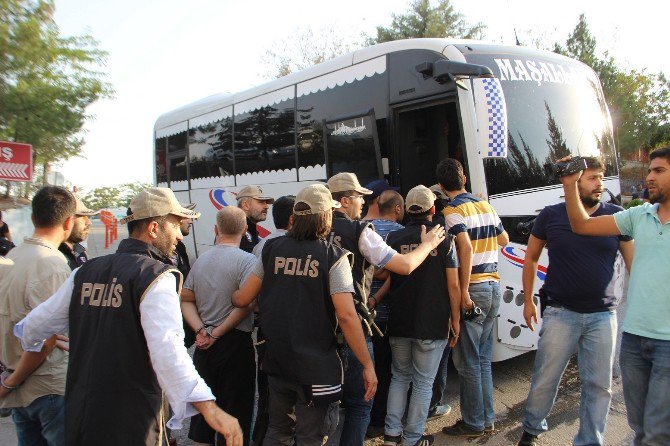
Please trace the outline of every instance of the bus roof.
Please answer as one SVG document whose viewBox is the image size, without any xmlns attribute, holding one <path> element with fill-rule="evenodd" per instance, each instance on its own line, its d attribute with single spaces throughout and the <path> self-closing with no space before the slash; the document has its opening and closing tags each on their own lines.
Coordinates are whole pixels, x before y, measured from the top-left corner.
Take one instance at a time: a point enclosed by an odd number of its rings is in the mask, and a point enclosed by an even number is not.
<svg viewBox="0 0 670 446">
<path fill-rule="evenodd" d="M 238 93 L 215 94 L 168 112 L 160 116 L 155 123 L 154 130 L 162 129 L 240 102 L 282 89 L 301 82 L 307 81 L 332 72 L 394 52 L 415 49 L 431 50 L 443 54 L 448 47 L 455 47 L 459 52 L 523 54 L 527 56 L 538 55 L 551 55 L 561 58 L 565 57 L 557 54 L 526 47 L 500 45 L 482 41 L 457 39 L 437 38 L 424 38 L 422 39 L 409 39 L 387 42 L 360 49 L 314 66 L 282 77 Z"/>
</svg>

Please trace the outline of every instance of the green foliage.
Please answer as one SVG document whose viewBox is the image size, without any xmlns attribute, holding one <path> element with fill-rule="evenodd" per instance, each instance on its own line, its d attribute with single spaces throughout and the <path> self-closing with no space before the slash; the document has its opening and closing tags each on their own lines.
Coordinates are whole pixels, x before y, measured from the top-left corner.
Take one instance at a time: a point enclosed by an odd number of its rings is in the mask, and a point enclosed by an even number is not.
<svg viewBox="0 0 670 446">
<path fill-rule="evenodd" d="M 606 52 L 602 56 L 598 56 L 596 39 L 589 31 L 585 16 L 582 13 L 576 26 L 563 46 L 556 44 L 554 48 L 555 52 L 577 59 L 593 68 L 600 78 L 606 100 L 612 116 L 615 138 L 620 152 L 626 154 L 642 149 L 647 150 L 664 142 L 670 141 L 670 124 L 668 120 L 670 113 L 670 83 L 663 73 L 651 74 L 644 70 L 626 69 Z"/>
<path fill-rule="evenodd" d="M 97 68 L 104 63 L 107 54 L 97 48 L 97 42 L 90 36 L 62 37 L 53 18 L 55 5 L 53 0 L 0 0 L 0 138 L 26 142 L 33 145 L 36 163 L 46 164 L 79 155 L 84 141 L 81 132 L 87 117 L 86 108 L 100 98 L 112 96 L 112 87 L 102 80 L 104 76 Z"/>
<path fill-rule="evenodd" d="M 628 203 L 624 204 L 624 208 L 627 209 L 644 204 L 644 202 L 643 200 L 639 198 L 637 198 L 630 200 Z"/>
<path fill-rule="evenodd" d="M 127 208 L 134 196 L 141 191 L 152 185 L 145 183 L 126 183 L 115 187 L 102 187 L 91 190 L 81 199 L 87 206 L 94 209 Z"/>
<path fill-rule="evenodd" d="M 438 38 L 451 37 L 473 39 L 481 39 L 485 26 L 482 22 L 472 25 L 467 23 L 463 15 L 455 10 L 450 0 L 439 0 L 437 6 L 432 6 L 430 0 L 414 0 L 411 4 L 408 12 L 404 14 L 392 15 L 392 24 L 388 27 L 378 26 L 376 37 L 369 38 L 367 43 L 372 44 L 401 39 L 418 38 Z"/>
</svg>

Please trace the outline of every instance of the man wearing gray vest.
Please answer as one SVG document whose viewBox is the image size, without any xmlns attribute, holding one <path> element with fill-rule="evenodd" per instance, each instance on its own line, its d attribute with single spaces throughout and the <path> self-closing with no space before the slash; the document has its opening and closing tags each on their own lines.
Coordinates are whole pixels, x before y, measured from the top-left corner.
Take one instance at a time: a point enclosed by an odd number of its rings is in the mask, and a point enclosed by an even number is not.
<svg viewBox="0 0 670 446">
<path fill-rule="evenodd" d="M 128 222 L 129 238 L 121 242 L 116 253 L 91 260 L 73 272 L 57 292 L 16 325 L 14 331 L 26 351 L 40 351 L 44 338 L 70 330 L 70 358 L 66 384 L 65 419 L 66 444 L 74 446 L 135 444 L 160 445 L 166 435 L 162 391 L 166 395 L 175 415 L 166 423 L 169 429 L 180 429 L 182 420 L 200 412 L 210 426 L 224 435 L 228 446 L 242 446 L 242 434 L 238 421 L 217 407 L 211 391 L 197 373 L 183 343 L 183 332 L 178 293 L 182 283 L 181 273 L 169 262 L 177 241 L 182 239 L 180 224 L 184 218 L 199 218 L 199 213 L 183 208 L 170 189 L 153 187 L 141 192 L 131 201 L 127 216 L 121 222 Z"/>
</svg>

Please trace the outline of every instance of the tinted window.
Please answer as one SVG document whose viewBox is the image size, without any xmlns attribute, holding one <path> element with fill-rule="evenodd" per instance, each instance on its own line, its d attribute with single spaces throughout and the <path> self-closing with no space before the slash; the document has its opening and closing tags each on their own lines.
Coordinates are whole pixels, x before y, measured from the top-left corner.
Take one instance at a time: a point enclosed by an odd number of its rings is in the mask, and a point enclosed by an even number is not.
<svg viewBox="0 0 670 446">
<path fill-rule="evenodd" d="M 236 174 L 240 174 L 252 172 L 295 168 L 295 134 L 294 103 L 292 99 L 277 104 L 262 107 L 253 111 L 235 116 L 235 146 Z"/>
<path fill-rule="evenodd" d="M 383 73 L 379 74 L 339 86 L 298 97 L 297 114 L 297 129 L 298 159 L 299 167 L 306 167 L 325 164 L 323 122 L 335 119 L 339 116 L 343 116 L 358 112 L 366 112 L 374 107 L 375 116 L 384 119 L 387 115 L 388 100 L 387 95 L 387 70 Z"/>
<path fill-rule="evenodd" d="M 189 142 L 190 176 L 191 179 L 233 175 L 232 126 L 232 118 L 226 118 L 220 121 L 204 125 L 195 129 L 189 130 Z"/>
<path fill-rule="evenodd" d="M 155 161 L 156 183 L 167 183 L 168 179 L 167 173 L 166 152 L 166 146 L 167 138 L 157 138 L 155 141 Z"/>
<path fill-rule="evenodd" d="M 379 172 L 377 160 L 377 149 L 378 144 L 374 116 L 366 115 L 350 119 L 327 123 L 327 139 L 328 161 L 327 172 L 329 176 L 342 172 L 354 172 L 362 184 L 366 184 L 375 179 L 379 178 Z"/>
<path fill-rule="evenodd" d="M 178 134 L 169 136 L 167 148 L 168 150 L 168 158 L 169 178 L 171 183 L 174 182 L 187 180 L 187 132 L 183 132 Z"/>
<path fill-rule="evenodd" d="M 567 155 L 597 156 L 604 160 L 606 167 L 606 176 L 616 175 L 616 157 L 608 114 L 598 79 L 592 71 L 582 64 L 562 58 L 535 56 L 531 59 L 507 55 L 473 54 L 468 56 L 468 61 L 489 66 L 501 81 L 507 105 L 509 138 L 507 159 L 484 160 L 489 195 L 558 184 L 558 180 L 546 172 L 544 165 Z"/>
</svg>

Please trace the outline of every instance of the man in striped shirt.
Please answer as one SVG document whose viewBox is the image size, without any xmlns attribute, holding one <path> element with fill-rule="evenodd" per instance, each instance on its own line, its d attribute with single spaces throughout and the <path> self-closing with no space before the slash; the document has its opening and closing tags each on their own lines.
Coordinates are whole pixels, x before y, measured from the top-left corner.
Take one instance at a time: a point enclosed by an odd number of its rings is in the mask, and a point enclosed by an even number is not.
<svg viewBox="0 0 670 446">
<path fill-rule="evenodd" d="M 499 247 L 507 245 L 509 239 L 496 212 L 489 203 L 465 191 L 466 180 L 461 163 L 454 159 L 447 158 L 439 163 L 436 173 L 439 184 L 451 200 L 444 209 L 446 228 L 455 236 L 460 267 L 459 276 L 461 287 L 461 308 L 464 313 L 461 319 L 461 336 L 453 351 L 453 359 L 460 376 L 460 401 L 462 418 L 453 425 L 443 428 L 443 433 L 454 436 L 478 437 L 494 430 L 493 387 L 491 369 L 491 361 L 494 320 L 498 313 L 501 296 L 497 268 Z"/>
</svg>

